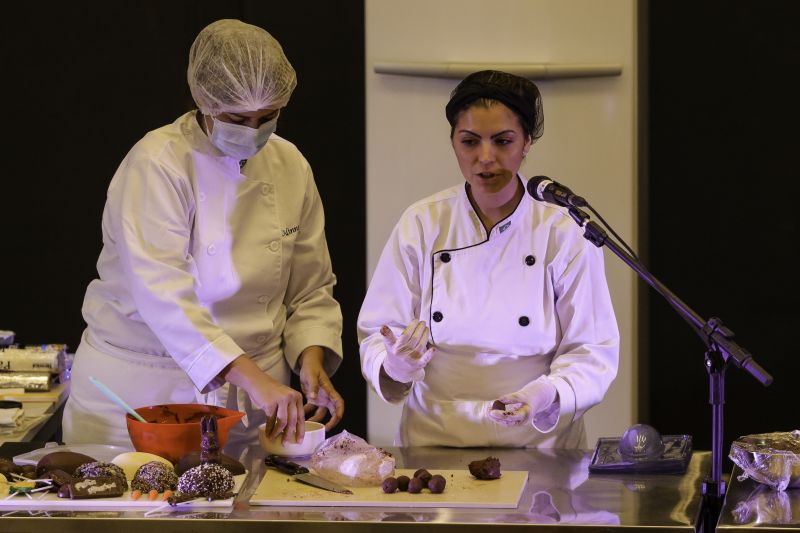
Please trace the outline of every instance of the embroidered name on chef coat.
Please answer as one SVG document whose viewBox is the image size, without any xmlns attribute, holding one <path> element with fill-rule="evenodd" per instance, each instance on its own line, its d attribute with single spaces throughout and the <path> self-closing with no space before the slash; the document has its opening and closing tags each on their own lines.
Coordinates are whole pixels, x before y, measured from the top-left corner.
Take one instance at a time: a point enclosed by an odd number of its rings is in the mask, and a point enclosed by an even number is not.
<svg viewBox="0 0 800 533">
<path fill-rule="evenodd" d="M 282 236 L 285 237 L 290 235 L 299 231 L 299 225 L 290 228 L 286 228 L 282 230 Z"/>
<path fill-rule="evenodd" d="M 499 233 L 503 233 L 505 231 L 510 227 L 511 223 L 511 221 L 508 221 L 500 227 L 498 231 Z"/>
</svg>

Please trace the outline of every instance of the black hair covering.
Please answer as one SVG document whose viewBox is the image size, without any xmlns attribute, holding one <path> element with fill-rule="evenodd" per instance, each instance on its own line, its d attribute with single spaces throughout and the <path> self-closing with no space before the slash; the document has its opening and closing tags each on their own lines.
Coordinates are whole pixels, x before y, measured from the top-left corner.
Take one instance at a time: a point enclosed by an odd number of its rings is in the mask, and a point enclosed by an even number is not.
<svg viewBox="0 0 800 533">
<path fill-rule="evenodd" d="M 478 100 L 485 99 L 494 100 L 502 103 L 517 114 L 524 133 L 530 136 L 533 142 L 540 138 L 543 132 L 543 114 L 540 93 L 537 86 L 530 80 L 505 72 L 490 70 L 486 70 L 473 73 L 464 78 L 452 92 L 450 100 L 446 106 L 445 111 L 447 119 L 451 126 L 451 136 L 459 114 Z"/>
</svg>

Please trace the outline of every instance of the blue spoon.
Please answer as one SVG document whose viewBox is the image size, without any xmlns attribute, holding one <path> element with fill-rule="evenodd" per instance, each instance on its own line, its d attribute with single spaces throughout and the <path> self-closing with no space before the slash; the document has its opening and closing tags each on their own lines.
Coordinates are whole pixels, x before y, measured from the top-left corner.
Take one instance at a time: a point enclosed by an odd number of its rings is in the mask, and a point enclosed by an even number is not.
<svg viewBox="0 0 800 533">
<path fill-rule="evenodd" d="M 101 382 L 92 376 L 89 376 L 89 380 L 104 394 L 111 400 L 141 422 L 147 423 L 147 421 L 132 408 L 128 404 Z"/>
</svg>

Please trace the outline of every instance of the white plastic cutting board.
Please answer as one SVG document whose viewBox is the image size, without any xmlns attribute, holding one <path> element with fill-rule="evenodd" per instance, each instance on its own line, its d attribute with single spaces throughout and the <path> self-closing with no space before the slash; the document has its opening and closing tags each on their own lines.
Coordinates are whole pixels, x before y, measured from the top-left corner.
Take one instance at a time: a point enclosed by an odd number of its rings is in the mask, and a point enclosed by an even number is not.
<svg viewBox="0 0 800 533">
<path fill-rule="evenodd" d="M 385 494 L 380 487 L 348 487 L 355 493 L 351 495 L 337 493 L 317 488 L 292 480 L 292 477 L 269 468 L 250 501 L 250 505 L 303 506 L 368 506 L 391 507 L 455 507 L 478 508 L 516 508 L 528 477 L 528 471 L 503 471 L 501 478 L 494 480 L 477 480 L 466 470 L 429 470 L 433 474 L 441 474 L 446 480 L 446 488 L 442 494 L 433 494 L 426 489 L 416 495 L 399 491 L 392 494 Z M 394 476 L 405 475 L 411 477 L 415 470 L 397 469 Z"/>
</svg>

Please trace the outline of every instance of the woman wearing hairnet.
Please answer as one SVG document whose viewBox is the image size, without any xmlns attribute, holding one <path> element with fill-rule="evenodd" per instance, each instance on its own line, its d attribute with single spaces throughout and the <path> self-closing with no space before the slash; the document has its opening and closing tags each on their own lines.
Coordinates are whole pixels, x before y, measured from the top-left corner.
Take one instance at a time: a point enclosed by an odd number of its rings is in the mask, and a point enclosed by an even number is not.
<svg viewBox="0 0 800 533">
<path fill-rule="evenodd" d="M 601 251 L 583 238 L 581 230 L 563 208 L 536 201 L 525 193 L 527 180 L 519 174 L 521 163 L 542 132 L 543 119 L 539 89 L 527 79 L 496 71 L 482 71 L 469 75 L 453 91 L 445 113 L 451 127 L 451 142 L 465 183 L 425 198 L 407 209 L 394 229 L 378 263 L 358 319 L 362 372 L 383 400 L 394 403 L 405 401 L 397 443 L 408 446 L 586 447 L 582 413 L 601 401 L 615 375 L 618 363 L 618 332 L 605 278 Z"/>
<path fill-rule="evenodd" d="M 278 42 L 262 29 L 236 20 L 219 20 L 201 31 L 190 49 L 188 83 L 198 108 L 173 122 L 148 134 L 130 150 L 110 183 L 102 223 L 104 245 L 97 263 L 99 278 L 89 283 L 82 311 L 87 325 L 72 368 L 72 385 L 63 420 L 64 442 L 130 445 L 123 412 L 100 393 L 87 378 L 93 375 L 133 406 L 200 402 L 240 409 L 248 415 L 230 434 L 230 443 L 256 443 L 258 425 L 266 421 L 266 431 L 287 441 L 300 440 L 304 434 L 303 395 L 288 386 L 291 371 L 296 371 L 314 419 L 322 419 L 330 412 L 329 429 L 342 418 L 344 403 L 328 378 L 341 362 L 341 312 L 331 293 L 335 282 L 324 233 L 323 210 L 309 165 L 294 145 L 274 134 L 277 119 L 296 85 L 296 77 Z"/>
</svg>

